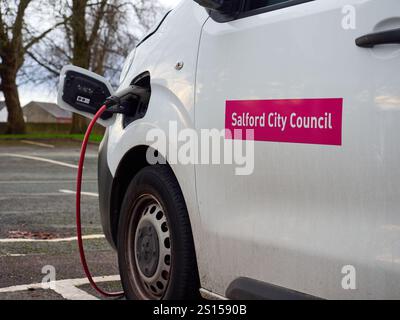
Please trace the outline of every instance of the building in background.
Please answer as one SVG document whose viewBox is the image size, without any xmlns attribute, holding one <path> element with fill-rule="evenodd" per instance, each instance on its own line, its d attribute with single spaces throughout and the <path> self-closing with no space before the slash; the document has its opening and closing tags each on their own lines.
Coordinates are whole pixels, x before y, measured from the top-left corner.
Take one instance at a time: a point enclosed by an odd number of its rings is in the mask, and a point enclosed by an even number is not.
<svg viewBox="0 0 400 320">
<path fill-rule="evenodd" d="M 32 101 L 23 107 L 24 118 L 27 123 L 39 123 L 44 124 L 48 123 L 61 124 L 70 124 L 72 121 L 72 113 L 64 110 L 60 108 L 57 104 L 51 103 L 40 102 Z"/>
<path fill-rule="evenodd" d="M 5 123 L 7 122 L 8 114 L 6 106 L 4 101 L 0 101 L 0 123 Z"/>
</svg>

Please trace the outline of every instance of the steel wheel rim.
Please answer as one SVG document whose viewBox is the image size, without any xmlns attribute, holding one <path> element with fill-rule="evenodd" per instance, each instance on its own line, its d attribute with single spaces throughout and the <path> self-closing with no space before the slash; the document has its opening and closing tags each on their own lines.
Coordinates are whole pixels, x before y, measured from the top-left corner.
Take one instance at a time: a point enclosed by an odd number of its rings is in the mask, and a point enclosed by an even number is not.
<svg viewBox="0 0 400 320">
<path fill-rule="evenodd" d="M 172 258 L 172 247 L 170 231 L 168 219 L 164 209 L 158 200 L 153 195 L 142 195 L 136 202 L 133 208 L 132 216 L 129 228 L 129 236 L 130 238 L 128 243 L 129 261 L 133 275 L 133 280 L 136 288 L 142 299 L 153 299 L 159 300 L 163 298 L 167 290 L 169 284 Z"/>
</svg>

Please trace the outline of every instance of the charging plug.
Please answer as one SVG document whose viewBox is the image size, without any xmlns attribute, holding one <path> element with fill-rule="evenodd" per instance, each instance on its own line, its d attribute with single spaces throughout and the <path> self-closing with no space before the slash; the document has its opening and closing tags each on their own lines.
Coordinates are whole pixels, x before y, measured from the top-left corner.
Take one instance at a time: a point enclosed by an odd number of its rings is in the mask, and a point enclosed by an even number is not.
<svg viewBox="0 0 400 320">
<path fill-rule="evenodd" d="M 136 85 L 132 85 L 118 92 L 106 100 L 105 104 L 107 107 L 107 112 L 123 114 L 127 116 L 135 116 L 143 103 L 148 103 L 150 96 L 150 90 Z"/>
</svg>

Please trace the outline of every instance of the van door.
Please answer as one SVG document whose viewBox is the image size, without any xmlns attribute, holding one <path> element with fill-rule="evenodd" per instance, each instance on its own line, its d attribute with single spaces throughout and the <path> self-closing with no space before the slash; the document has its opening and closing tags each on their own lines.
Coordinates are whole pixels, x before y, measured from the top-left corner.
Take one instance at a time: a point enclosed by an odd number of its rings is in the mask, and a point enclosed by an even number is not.
<svg viewBox="0 0 400 320">
<path fill-rule="evenodd" d="M 400 78 L 399 74 L 400 58 L 399 32 L 400 24 L 400 2 L 396 0 L 350 0 L 282 1 L 248 0 L 245 11 L 235 21 L 223 22 L 210 18 L 204 27 L 200 44 L 197 77 L 196 112 L 196 129 L 211 129 L 254 128 L 255 166 L 253 174 L 245 176 L 235 175 L 235 165 L 199 165 L 196 170 L 198 199 L 204 232 L 204 240 L 201 247 L 207 259 L 199 261 L 202 283 L 206 289 L 221 295 L 232 295 L 227 290 L 232 283 L 238 285 L 237 292 L 252 291 L 250 282 L 237 282 L 238 277 L 260 281 L 263 288 L 289 289 L 324 298 L 400 298 Z"/>
</svg>

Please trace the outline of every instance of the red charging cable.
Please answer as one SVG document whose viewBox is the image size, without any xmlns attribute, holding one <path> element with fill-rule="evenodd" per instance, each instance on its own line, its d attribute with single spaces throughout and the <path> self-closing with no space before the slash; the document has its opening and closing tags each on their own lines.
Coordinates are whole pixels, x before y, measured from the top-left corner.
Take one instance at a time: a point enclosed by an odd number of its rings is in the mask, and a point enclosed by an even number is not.
<svg viewBox="0 0 400 320">
<path fill-rule="evenodd" d="M 77 178 L 76 208 L 76 217 L 77 235 L 80 257 L 84 271 L 90 283 L 95 290 L 102 295 L 106 297 L 111 297 L 115 298 L 124 296 L 124 292 L 120 292 L 110 293 L 105 291 L 98 287 L 93 278 L 89 269 L 86 259 L 83 242 L 82 235 L 81 212 L 81 198 L 82 182 L 83 170 L 85 158 L 87 147 L 91 133 L 95 125 L 98 120 L 107 109 L 107 105 L 103 105 L 96 114 L 93 119 L 90 123 L 86 132 L 82 145 L 79 163 Z"/>
</svg>

